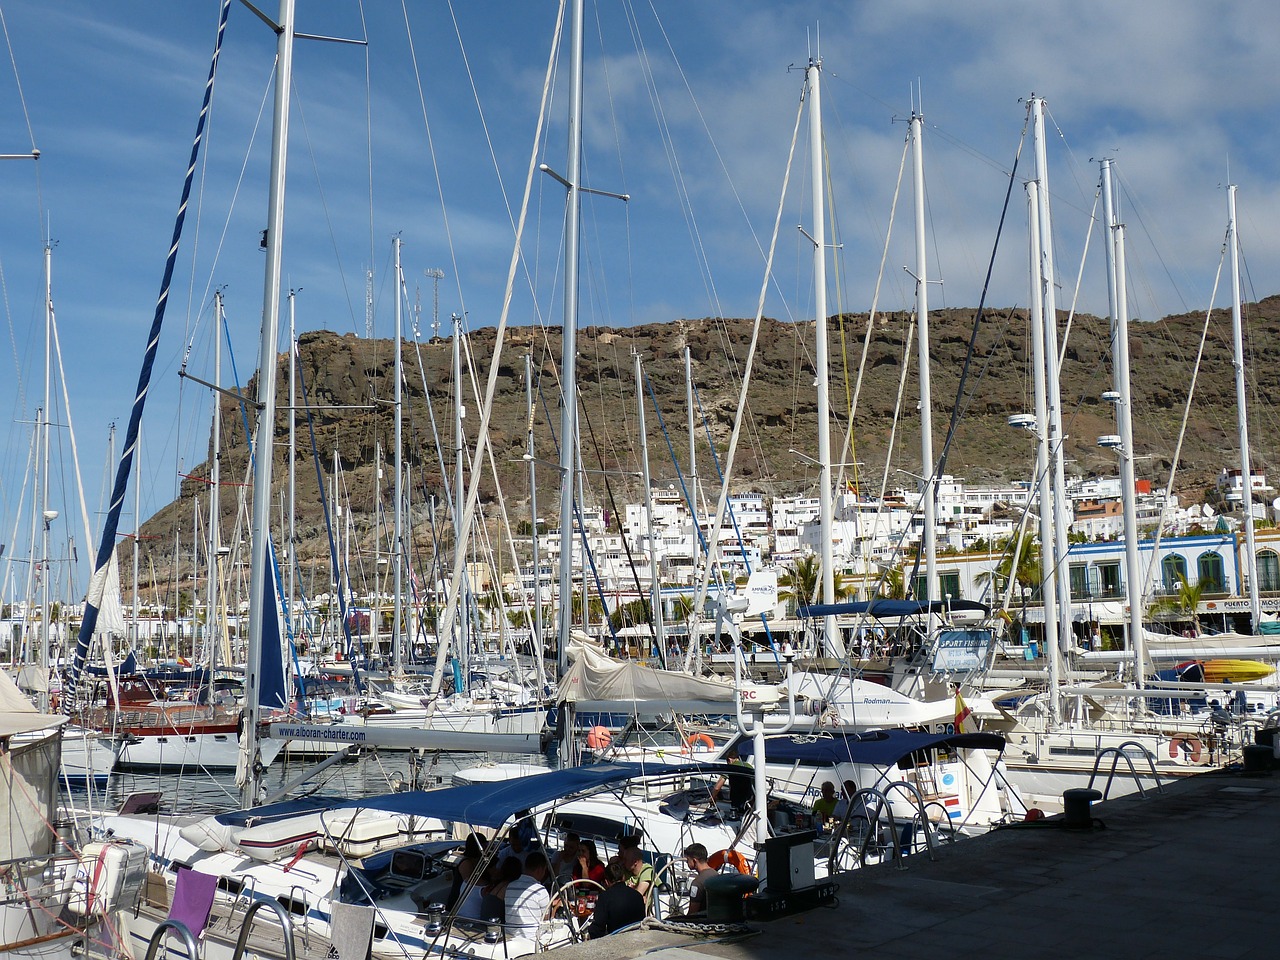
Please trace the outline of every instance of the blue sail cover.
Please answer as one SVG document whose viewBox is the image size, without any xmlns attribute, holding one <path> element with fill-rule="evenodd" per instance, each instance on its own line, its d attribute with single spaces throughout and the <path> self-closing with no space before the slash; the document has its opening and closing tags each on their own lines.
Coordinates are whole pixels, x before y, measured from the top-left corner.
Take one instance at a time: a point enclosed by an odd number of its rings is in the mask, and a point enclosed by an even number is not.
<svg viewBox="0 0 1280 960">
<path fill-rule="evenodd" d="M 936 748 L 991 749 L 1003 752 L 1006 742 L 1002 736 L 991 733 L 937 734 L 898 730 L 881 730 L 862 734 L 781 736 L 766 738 L 766 761 L 772 763 L 795 763 L 824 766 L 850 762 L 886 767 L 917 751 Z M 755 749 L 752 740 L 744 737 L 737 745 L 742 758 L 749 758 Z"/>
<path fill-rule="evenodd" d="M 631 763 L 600 763 L 490 783 L 479 783 L 435 790 L 392 793 L 345 802 L 340 807 L 372 809 L 497 829 L 518 815 L 579 793 L 641 777 L 652 778 L 685 774 L 720 773 L 730 768 L 723 764 L 694 764 L 662 765 Z"/>
<path fill-rule="evenodd" d="M 277 596 L 274 571 L 268 568 L 264 581 L 264 606 L 261 649 L 261 659 L 258 676 L 259 688 L 259 705 L 269 709 L 283 709 L 288 706 L 289 700 L 284 668 L 280 608 Z"/>
<path fill-rule="evenodd" d="M 856 601 L 828 604 L 813 604 L 797 608 L 797 615 L 802 618 L 815 618 L 839 615 L 865 615 L 878 619 L 914 616 L 930 613 L 945 614 L 949 612 L 979 612 L 986 616 L 990 611 L 989 606 L 980 602 L 961 599 L 926 601 L 880 598 L 870 601 Z"/>
</svg>

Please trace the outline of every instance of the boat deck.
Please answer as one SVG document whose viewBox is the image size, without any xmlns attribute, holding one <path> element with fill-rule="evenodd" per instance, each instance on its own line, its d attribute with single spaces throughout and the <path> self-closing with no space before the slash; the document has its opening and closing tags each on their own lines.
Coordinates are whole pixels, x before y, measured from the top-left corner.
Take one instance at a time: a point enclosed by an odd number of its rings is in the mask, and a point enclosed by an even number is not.
<svg viewBox="0 0 1280 960">
<path fill-rule="evenodd" d="M 912 960 L 945 956 L 997 956 L 1031 960 L 1073 960 L 1080 957 L 1170 958 L 1191 957 L 1208 960 L 1265 956 L 1274 953 L 1280 908 L 1280 860 L 1274 854 L 1280 843 L 1280 771 L 1256 775 L 1227 770 L 1181 779 L 1146 799 L 1135 796 L 1093 804 L 1093 829 L 1065 830 L 1059 818 L 1007 829 L 943 848 L 936 861 L 914 856 L 902 870 L 888 863 L 839 876 L 838 906 L 769 922 L 753 922 L 746 938 L 699 938 L 657 930 L 628 932 L 561 950 L 563 960 L 606 960 L 643 955 L 649 960 L 791 960 L 800 955 Z"/>
</svg>

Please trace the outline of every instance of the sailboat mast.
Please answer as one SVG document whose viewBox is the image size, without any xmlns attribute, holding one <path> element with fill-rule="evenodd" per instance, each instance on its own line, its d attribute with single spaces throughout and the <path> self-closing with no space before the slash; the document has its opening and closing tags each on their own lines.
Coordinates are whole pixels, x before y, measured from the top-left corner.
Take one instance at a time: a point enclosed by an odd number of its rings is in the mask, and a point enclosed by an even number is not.
<svg viewBox="0 0 1280 960">
<path fill-rule="evenodd" d="M 1236 184 L 1227 187 L 1229 223 L 1228 227 L 1231 266 L 1232 302 L 1233 356 L 1237 401 L 1237 423 L 1241 462 L 1242 497 L 1246 542 L 1246 568 L 1249 586 L 1251 629 L 1256 634 L 1261 617 L 1260 596 L 1257 571 L 1254 519 L 1252 505 L 1252 481 L 1248 430 L 1239 266 L 1239 250 L 1236 213 Z"/>
<path fill-rule="evenodd" d="M 49 559 L 49 531 L 51 522 L 57 516 L 49 509 L 49 455 L 51 355 L 52 323 L 51 264 L 52 242 L 47 240 L 44 250 L 45 316 L 44 393 L 41 415 L 38 419 L 41 438 L 40 496 L 41 512 L 40 584 L 41 594 L 41 623 L 38 662 L 39 671 L 47 678 L 51 672 L 49 662 L 51 605 L 49 598 L 50 564 Z M 38 707 L 43 714 L 49 711 L 48 679 L 39 684 Z"/>
<path fill-rule="evenodd" d="M 140 633 L 139 614 L 140 610 L 139 590 L 141 522 L 140 509 L 140 477 L 136 477 L 134 483 L 134 512 L 135 530 L 133 540 L 132 563 L 131 619 L 132 639 L 131 650 L 140 651 Z M 140 466 L 143 447 L 143 432 L 140 424 L 137 439 L 137 455 Z"/>
<path fill-rule="evenodd" d="M 265 617 L 276 613 L 266 609 L 267 581 L 269 574 L 269 541 L 277 353 L 283 238 L 286 164 L 294 32 L 294 0 L 280 0 L 277 39 L 277 52 L 266 242 L 266 258 L 258 372 L 258 416 L 253 447 L 255 454 L 248 646 L 245 680 L 246 737 L 249 773 L 242 789 L 242 803 L 248 807 L 257 802 L 261 765 L 258 753 L 258 724 L 261 716 L 259 670 L 263 649 L 263 625 Z"/>
<path fill-rule="evenodd" d="M 542 607 L 542 586 L 539 545 L 534 424 L 534 395 L 531 354 L 525 354 L 527 422 L 527 452 L 529 475 L 529 491 L 531 526 L 531 561 L 534 574 L 533 606 L 534 638 L 532 648 L 539 691 L 544 688 L 545 679 L 543 675 L 544 661 Z"/>
<path fill-rule="evenodd" d="M 1120 470 L 1125 548 L 1127 620 L 1126 624 L 1128 647 L 1134 659 L 1134 678 L 1139 687 L 1143 686 L 1145 653 L 1142 629 L 1144 606 L 1136 514 L 1136 486 L 1132 426 L 1132 400 L 1129 358 L 1127 295 L 1125 272 L 1125 231 L 1114 197 L 1112 160 L 1104 157 L 1101 161 L 1104 218 L 1110 234 L 1110 242 L 1105 245 L 1108 275 L 1108 294 L 1113 323 L 1111 328 L 1114 390 L 1119 395 L 1116 410 L 1118 430 L 1121 441 Z"/>
<path fill-rule="evenodd" d="M 288 297 L 289 333 L 288 386 L 288 436 L 287 469 L 288 501 L 287 534 L 288 538 L 287 559 L 287 583 L 285 605 L 293 630 L 298 632 L 294 606 L 297 560 L 296 555 L 295 501 L 296 487 L 296 374 L 297 348 L 295 318 L 296 290 L 290 290 Z"/>
<path fill-rule="evenodd" d="M 1041 597 L 1044 614 L 1044 654 L 1047 662 L 1050 721 L 1056 727 L 1060 718 L 1058 694 L 1059 682 L 1059 656 L 1056 587 L 1058 571 L 1052 560 L 1054 538 L 1053 507 L 1050 478 L 1049 405 L 1046 390 L 1046 342 L 1043 314 L 1040 235 L 1038 181 L 1032 180 L 1027 183 L 1029 226 L 1029 271 L 1030 275 L 1029 324 L 1032 341 L 1037 452 L 1036 461 L 1037 499 L 1041 553 Z"/>
<path fill-rule="evenodd" d="M 657 548 L 655 536 L 652 495 L 652 484 L 650 472 L 641 358 L 639 352 L 633 353 L 637 403 L 637 427 L 640 441 L 641 467 L 647 540 L 648 544 L 650 583 L 650 617 L 660 664 L 666 666 L 666 649 L 662 625 L 661 592 Z"/>
<path fill-rule="evenodd" d="M 915 226 L 917 333 L 921 422 L 921 454 L 923 540 L 926 568 L 926 599 L 931 602 L 941 600 L 937 568 L 936 491 L 939 478 L 935 474 L 932 431 L 929 321 L 923 156 L 922 149 L 923 116 L 913 111 L 910 122 L 912 140 Z"/>
<path fill-rule="evenodd" d="M 401 649 L 403 606 L 402 590 L 403 582 L 403 503 L 402 480 L 403 475 L 402 410 L 403 357 L 402 344 L 402 295 L 404 282 L 401 258 L 402 239 L 398 236 L 394 239 L 395 305 L 394 374 L 395 378 L 394 395 L 394 497 L 393 546 L 392 570 L 394 578 L 392 648 L 391 653 L 393 670 L 398 674 L 401 670 Z"/>
<path fill-rule="evenodd" d="M 453 332 L 452 352 L 454 399 L 454 484 L 453 505 L 455 549 L 461 553 L 465 548 L 463 516 L 465 438 L 463 430 L 463 394 L 461 360 L 462 317 L 455 312 L 451 317 Z M 463 685 L 467 683 L 469 654 L 470 614 L 471 607 L 467 600 L 466 586 L 469 580 L 464 574 L 461 595 L 463 599 L 459 615 L 454 655 L 460 665 Z M 456 693 L 464 692 L 460 688 Z"/>
<path fill-rule="evenodd" d="M 214 368 L 213 415 L 211 429 L 211 441 L 210 490 L 207 548 L 207 562 L 206 641 L 209 645 L 211 664 L 214 656 L 216 612 L 219 608 L 218 593 L 219 589 L 217 560 L 220 548 L 220 426 L 221 396 L 217 389 L 220 385 L 221 357 L 220 342 L 223 324 L 224 304 L 222 293 L 218 290 L 215 294 Z"/>
<path fill-rule="evenodd" d="M 1042 298 L 1049 436 L 1051 477 L 1053 492 L 1052 515 L 1054 530 L 1053 551 L 1051 557 L 1055 572 L 1056 597 L 1059 620 L 1058 636 L 1060 644 L 1066 644 L 1072 636 L 1071 602 L 1068 577 L 1062 575 L 1067 571 L 1068 529 L 1067 514 L 1070 508 L 1065 489 L 1065 455 L 1061 403 L 1059 352 L 1056 322 L 1056 281 L 1049 196 L 1043 98 L 1034 97 L 1029 101 L 1032 114 L 1036 180 L 1038 184 L 1038 217 L 1041 287 L 1032 294 Z M 1042 552 L 1042 564 L 1050 562 L 1050 555 Z"/>
<path fill-rule="evenodd" d="M 567 653 L 572 623 L 572 562 L 576 441 L 577 433 L 576 342 L 579 300 L 581 133 L 583 106 L 583 0 L 573 0 L 571 35 L 570 106 L 568 121 L 568 154 L 566 175 L 564 314 L 563 318 L 561 378 L 562 388 L 560 472 L 560 547 L 557 676 L 562 676 L 567 668 Z M 588 601 L 584 592 L 584 610 Z"/>
<path fill-rule="evenodd" d="M 830 430 L 828 335 L 826 281 L 825 204 L 825 162 L 821 99 L 821 57 L 811 57 L 806 71 L 809 93 L 810 144 L 812 167 L 812 240 L 814 247 L 814 286 L 816 319 L 815 352 L 818 430 L 817 436 L 819 471 L 820 541 L 822 602 L 829 605 L 835 602 L 833 537 L 833 493 Z M 837 657 L 844 657 L 844 646 L 839 636 L 835 617 L 833 613 L 824 618 L 823 636 L 830 651 Z"/>
</svg>

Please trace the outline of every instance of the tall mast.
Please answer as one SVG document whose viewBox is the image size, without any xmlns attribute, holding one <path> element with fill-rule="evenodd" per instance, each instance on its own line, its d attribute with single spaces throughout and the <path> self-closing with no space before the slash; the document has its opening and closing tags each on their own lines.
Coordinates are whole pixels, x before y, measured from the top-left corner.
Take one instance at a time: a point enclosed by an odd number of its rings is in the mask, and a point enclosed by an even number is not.
<svg viewBox="0 0 1280 960">
<path fill-rule="evenodd" d="M 1033 124 L 1036 178 L 1038 185 L 1038 217 L 1041 287 L 1032 293 L 1042 298 L 1049 438 L 1053 494 L 1052 513 L 1054 532 L 1054 548 L 1051 559 L 1055 570 L 1056 596 L 1059 621 L 1058 632 L 1059 644 L 1066 644 L 1072 635 L 1071 600 L 1067 572 L 1068 528 L 1067 513 L 1070 509 L 1065 490 L 1065 456 L 1061 401 L 1059 353 L 1056 323 L 1056 287 L 1043 115 L 1044 100 L 1033 96 L 1030 102 Z M 1050 556 L 1043 555 L 1042 564 L 1049 562 Z"/>
<path fill-rule="evenodd" d="M 453 337 L 452 350 L 454 399 L 454 478 L 453 513 L 456 551 L 465 551 L 465 533 L 463 525 L 463 508 L 465 441 L 463 426 L 463 391 L 461 361 L 461 345 L 462 317 L 455 312 L 452 316 Z M 465 603 L 459 608 L 462 614 L 458 618 L 457 642 L 454 647 L 454 654 L 461 668 L 462 683 L 465 687 L 468 677 L 469 647 L 470 605 Z M 467 578 L 464 573 L 464 599 Z M 454 692 L 460 693 L 465 692 L 460 689 Z"/>
<path fill-rule="evenodd" d="M 1246 541 L 1246 570 L 1249 584 L 1251 631 L 1257 633 L 1261 616 L 1260 599 L 1256 560 L 1255 527 L 1252 506 L 1252 483 L 1247 415 L 1239 265 L 1239 250 L 1236 215 L 1236 187 L 1233 183 L 1227 189 L 1229 222 L 1228 227 L 1230 250 L 1232 289 L 1233 358 L 1237 399 L 1237 422 L 1241 461 L 1242 495 Z"/>
<path fill-rule="evenodd" d="M 1126 624 L 1128 647 L 1134 659 L 1134 678 L 1140 688 L 1144 683 L 1144 642 L 1142 632 L 1144 601 L 1136 516 L 1136 487 L 1132 424 L 1132 400 L 1129 359 L 1127 297 L 1125 269 L 1125 231 L 1114 196 L 1112 160 L 1105 158 L 1100 161 L 1102 176 L 1104 218 L 1111 239 L 1105 246 L 1108 275 L 1108 296 L 1113 321 L 1112 325 L 1113 387 L 1118 396 L 1116 414 L 1120 441 L 1120 479 L 1122 492 L 1128 618 Z"/>
<path fill-rule="evenodd" d="M 49 455 L 51 355 L 52 318 L 51 269 L 52 241 L 47 241 L 44 250 L 45 308 L 44 395 L 41 414 L 38 418 L 41 438 L 40 496 L 41 512 L 41 549 L 40 556 L 41 622 L 38 666 L 41 674 L 47 677 L 51 672 L 49 663 L 51 606 L 49 598 L 50 565 L 49 558 L 49 528 L 57 514 L 49 509 Z M 38 706 L 41 712 L 47 713 L 49 709 L 48 683 L 46 679 L 38 693 Z"/>
<path fill-rule="evenodd" d="M 398 235 L 394 241 L 395 296 L 394 399 L 395 422 L 394 429 L 395 454 L 394 459 L 394 524 L 393 543 L 394 553 L 392 565 L 394 580 L 394 601 L 392 647 L 392 664 L 396 673 L 400 673 L 403 606 L 402 590 L 403 582 L 403 494 L 402 389 L 403 374 L 402 367 L 402 297 L 404 281 L 401 260 L 401 239 Z"/>
<path fill-rule="evenodd" d="M 816 320 L 815 351 L 818 431 L 821 578 L 822 582 L 822 603 L 835 603 L 833 537 L 833 492 L 830 436 L 828 334 L 826 284 L 825 197 L 825 163 L 821 100 L 821 59 L 811 56 L 806 72 L 809 94 L 810 145 L 812 168 L 812 240 L 814 248 L 814 287 Z M 839 658 L 844 656 L 844 646 L 839 636 L 835 615 L 828 615 L 824 620 L 823 636 L 830 651 Z"/>
<path fill-rule="evenodd" d="M 224 303 L 221 291 L 216 291 L 215 296 L 215 319 L 214 386 L 213 397 L 214 407 L 211 430 L 210 494 L 207 545 L 207 563 L 206 640 L 210 647 L 210 664 L 214 658 L 216 612 L 219 607 L 219 574 L 217 563 L 220 546 L 220 429 L 221 395 L 218 391 L 220 384 L 221 358 L 220 341 L 223 323 Z"/>
<path fill-rule="evenodd" d="M 572 625 L 572 563 L 576 439 L 577 435 L 576 342 L 579 302 L 580 219 L 581 129 L 583 109 L 583 0 L 574 0 L 571 33 L 570 107 L 568 121 L 568 156 L 565 176 L 566 200 L 564 248 L 565 253 L 564 310 L 562 332 L 562 359 L 561 363 L 562 399 L 560 442 L 560 548 L 557 677 L 562 676 L 567 668 L 567 653 Z M 585 608 L 587 600 L 584 593 L 583 602 Z"/>
<path fill-rule="evenodd" d="M 132 650 L 140 651 L 139 596 L 140 550 L 141 528 L 140 501 L 140 475 L 134 480 L 134 507 L 135 529 L 133 540 L 132 565 L 132 593 L 131 600 Z M 140 468 L 143 445 L 143 435 L 140 423 L 137 438 L 137 455 Z"/>
<path fill-rule="evenodd" d="M 1041 590 L 1044 615 L 1044 644 L 1048 670 L 1050 721 L 1056 727 L 1060 718 L 1058 694 L 1059 680 L 1059 655 L 1056 588 L 1059 571 L 1052 561 L 1054 537 L 1050 475 L 1049 411 L 1046 380 L 1046 341 L 1043 314 L 1040 236 L 1038 182 L 1032 179 L 1027 184 L 1029 223 L 1029 263 L 1030 273 L 1029 324 L 1032 340 L 1037 452 L 1036 467 L 1042 583 Z"/>
<path fill-rule="evenodd" d="M 913 111 L 910 122 L 912 143 L 915 202 L 915 218 L 917 333 L 921 415 L 922 487 L 924 532 L 923 543 L 926 565 L 926 597 L 930 602 L 941 600 L 937 570 L 936 493 L 938 478 L 934 473 L 931 407 L 931 388 L 924 182 L 922 144 L 923 116 Z"/>
<path fill-rule="evenodd" d="M 247 741 L 249 775 L 242 789 L 243 806 L 255 805 L 261 776 L 257 727 L 261 716 L 259 670 L 263 647 L 263 626 L 265 617 L 277 613 L 266 609 L 266 591 L 269 568 L 269 540 L 277 352 L 281 268 L 283 241 L 286 162 L 294 33 L 294 0 L 280 0 L 277 36 L 277 52 L 266 242 L 266 258 L 258 372 L 258 414 L 254 443 L 254 487 L 247 660 L 245 680 L 246 719 L 244 736 Z"/>
<path fill-rule="evenodd" d="M 643 494 L 650 569 L 650 616 L 658 651 L 659 662 L 666 666 L 666 650 L 662 627 L 661 588 L 659 576 L 657 548 L 655 536 L 650 469 L 649 461 L 641 358 L 638 351 L 633 354 L 637 401 L 637 426 L 640 442 Z"/>
<path fill-rule="evenodd" d="M 696 437 L 691 356 L 691 348 L 686 344 L 683 352 L 686 393 L 686 404 L 689 439 L 689 492 L 691 516 L 691 546 L 695 564 L 702 541 L 700 530 L 700 501 L 696 454 Z M 690 610 L 688 626 L 689 643 L 685 667 L 696 674 L 702 671 L 702 647 L 699 642 L 698 627 L 699 611 L 695 608 Z M 711 544 L 707 543 L 705 561 L 708 571 L 712 571 L 713 556 Z"/>
<path fill-rule="evenodd" d="M 539 691 L 544 687 L 543 668 L 544 662 L 541 579 L 539 544 L 534 423 L 534 395 L 531 354 L 525 354 L 527 422 L 527 451 L 529 478 L 529 492 L 531 523 L 531 561 L 534 572 L 534 608 L 533 612 L 534 626 L 534 642 L 532 646 Z"/>
<path fill-rule="evenodd" d="M 295 317 L 296 290 L 290 290 L 288 297 L 289 316 L 288 401 L 289 408 L 288 423 L 288 507 L 287 528 L 288 532 L 287 567 L 287 582 L 285 604 L 293 630 L 297 633 L 299 629 L 296 621 L 294 604 L 297 560 L 295 555 L 296 547 L 295 506 L 296 482 L 296 382 L 297 347 Z"/>
</svg>

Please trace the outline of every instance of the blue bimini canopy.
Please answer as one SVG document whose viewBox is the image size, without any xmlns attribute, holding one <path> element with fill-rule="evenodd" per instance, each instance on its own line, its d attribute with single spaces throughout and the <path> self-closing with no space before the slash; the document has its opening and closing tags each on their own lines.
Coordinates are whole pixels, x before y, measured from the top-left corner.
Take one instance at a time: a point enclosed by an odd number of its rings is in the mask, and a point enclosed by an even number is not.
<svg viewBox="0 0 1280 960">
<path fill-rule="evenodd" d="M 772 763 L 796 763 L 818 766 L 833 765 L 839 763 L 860 763 L 885 768 L 917 751 L 936 748 L 961 749 L 994 749 L 1002 752 L 1007 742 L 1002 736 L 991 733 L 936 734 L 897 730 L 883 730 L 859 734 L 779 736 L 766 739 L 766 760 Z M 745 738 L 738 743 L 739 754 L 745 758 L 751 755 L 754 745 L 750 739 Z"/>
<path fill-rule="evenodd" d="M 663 765 L 631 763 L 599 763 L 490 783 L 479 783 L 430 791 L 413 791 L 387 794 L 345 802 L 341 807 L 373 809 L 498 829 L 513 818 L 545 805 L 588 791 L 642 777 L 647 779 L 681 775 L 724 772 L 727 766 L 722 764 L 693 764 Z"/>
<path fill-rule="evenodd" d="M 798 608 L 797 615 L 802 618 L 815 618 L 840 615 L 865 615 L 878 619 L 897 618 L 921 615 L 928 613 L 945 614 L 949 612 L 979 612 L 986 616 L 990 611 L 989 606 L 980 602 L 962 599 L 925 601 L 879 598 L 871 601 L 856 601 L 828 604 L 814 604 Z"/>
</svg>

